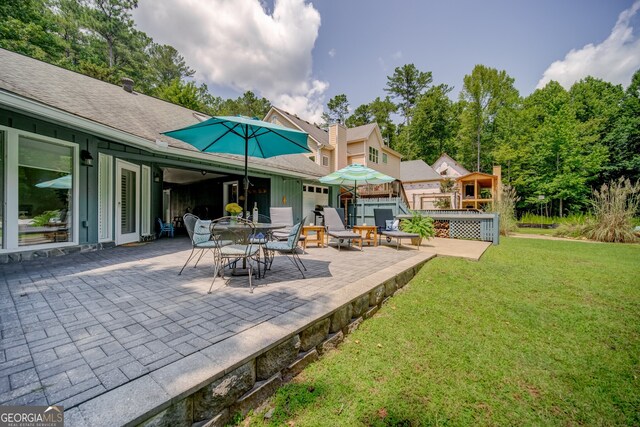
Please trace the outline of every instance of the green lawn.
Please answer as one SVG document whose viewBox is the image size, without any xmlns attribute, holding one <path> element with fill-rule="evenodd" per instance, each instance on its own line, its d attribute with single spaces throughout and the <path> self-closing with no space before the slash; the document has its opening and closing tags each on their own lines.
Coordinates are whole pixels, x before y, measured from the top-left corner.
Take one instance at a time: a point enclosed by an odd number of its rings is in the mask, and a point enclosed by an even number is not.
<svg viewBox="0 0 640 427">
<path fill-rule="evenodd" d="M 299 377 L 279 391 L 272 401 L 276 411 L 268 422 L 258 413 L 243 423 L 254 425 L 341 426 L 508 425 L 640 425 L 640 246 L 504 238 L 499 246 L 490 248 L 479 263 L 450 258 L 438 258 L 428 263 L 410 284 L 374 317 L 346 339 L 342 346 L 305 370 Z"/>
</svg>

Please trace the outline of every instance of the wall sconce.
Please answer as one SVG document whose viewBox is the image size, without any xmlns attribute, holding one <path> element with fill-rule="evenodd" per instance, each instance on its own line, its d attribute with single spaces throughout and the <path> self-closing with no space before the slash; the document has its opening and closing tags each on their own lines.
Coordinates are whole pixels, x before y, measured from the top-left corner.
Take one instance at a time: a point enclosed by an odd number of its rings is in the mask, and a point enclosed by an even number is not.
<svg viewBox="0 0 640 427">
<path fill-rule="evenodd" d="M 207 171 L 205 170 L 201 170 L 202 177 L 203 175 L 204 177 L 207 173 Z"/>
<path fill-rule="evenodd" d="M 86 150 L 81 150 L 80 154 L 80 158 L 83 166 L 92 167 L 93 165 L 93 158 L 90 152 Z"/>
<path fill-rule="evenodd" d="M 154 182 L 159 183 L 161 181 L 160 176 L 160 174 L 156 172 L 154 175 Z"/>
</svg>

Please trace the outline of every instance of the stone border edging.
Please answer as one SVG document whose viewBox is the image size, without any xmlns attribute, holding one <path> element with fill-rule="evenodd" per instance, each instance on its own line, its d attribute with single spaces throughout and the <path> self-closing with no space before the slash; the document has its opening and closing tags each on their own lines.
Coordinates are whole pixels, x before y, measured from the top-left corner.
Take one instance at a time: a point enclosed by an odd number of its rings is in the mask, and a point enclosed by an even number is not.
<svg viewBox="0 0 640 427">
<path fill-rule="evenodd" d="M 224 425 L 232 414 L 239 412 L 244 415 L 276 391 L 278 387 L 301 371 L 309 364 L 341 342 L 346 334 L 353 332 L 363 320 L 372 316 L 388 298 L 410 281 L 420 268 L 436 254 L 421 252 L 411 257 L 262 323 L 99 396 L 65 412 L 65 420 L 69 426 L 87 426 L 141 425 L 151 427 L 190 425 L 213 426 Z"/>
</svg>

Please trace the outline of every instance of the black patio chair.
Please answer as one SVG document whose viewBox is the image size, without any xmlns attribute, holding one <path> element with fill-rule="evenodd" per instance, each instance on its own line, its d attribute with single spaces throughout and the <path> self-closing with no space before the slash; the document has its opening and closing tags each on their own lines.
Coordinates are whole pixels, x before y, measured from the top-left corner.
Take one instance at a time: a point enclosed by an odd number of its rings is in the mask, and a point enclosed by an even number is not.
<svg viewBox="0 0 640 427">
<path fill-rule="evenodd" d="M 392 209 L 374 209 L 375 226 L 378 228 L 379 242 L 381 242 L 381 237 L 385 236 L 388 242 L 390 243 L 392 239 L 396 239 L 396 248 L 398 251 L 401 244 L 401 240 L 406 239 L 419 238 L 421 235 L 414 233 L 409 233 L 396 229 L 390 229 L 387 225 L 389 220 L 392 224 L 395 220 Z M 419 244 L 416 248 L 419 249 Z"/>
</svg>

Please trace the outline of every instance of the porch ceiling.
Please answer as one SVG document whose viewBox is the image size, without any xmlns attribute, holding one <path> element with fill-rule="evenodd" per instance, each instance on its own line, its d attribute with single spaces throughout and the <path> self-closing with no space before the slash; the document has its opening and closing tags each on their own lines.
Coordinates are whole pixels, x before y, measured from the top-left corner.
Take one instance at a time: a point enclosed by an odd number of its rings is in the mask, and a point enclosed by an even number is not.
<svg viewBox="0 0 640 427">
<path fill-rule="evenodd" d="M 162 168 L 163 172 L 163 181 L 166 182 L 176 184 L 190 184 L 216 178 L 227 176 L 225 175 L 205 171 L 204 175 L 201 171 L 172 168 Z"/>
</svg>

